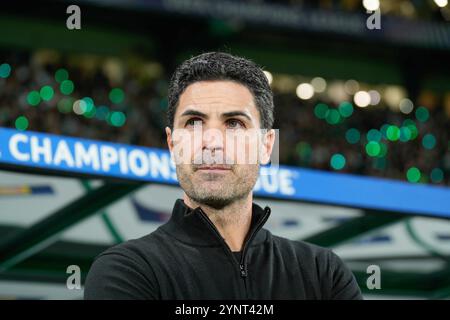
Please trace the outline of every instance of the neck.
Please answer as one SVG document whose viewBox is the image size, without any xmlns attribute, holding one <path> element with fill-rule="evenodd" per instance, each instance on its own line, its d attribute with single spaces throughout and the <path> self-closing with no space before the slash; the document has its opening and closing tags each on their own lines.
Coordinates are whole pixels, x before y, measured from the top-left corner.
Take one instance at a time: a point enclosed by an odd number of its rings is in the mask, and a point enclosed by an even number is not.
<svg viewBox="0 0 450 320">
<path fill-rule="evenodd" d="M 251 192 L 247 197 L 236 201 L 229 205 L 221 209 L 215 209 L 190 199 L 185 193 L 183 197 L 185 204 L 191 208 L 195 208 L 200 206 L 217 229 L 231 250 L 232 251 L 241 251 L 244 244 L 245 238 L 251 226 L 252 212 L 252 205 L 253 199 Z"/>
</svg>

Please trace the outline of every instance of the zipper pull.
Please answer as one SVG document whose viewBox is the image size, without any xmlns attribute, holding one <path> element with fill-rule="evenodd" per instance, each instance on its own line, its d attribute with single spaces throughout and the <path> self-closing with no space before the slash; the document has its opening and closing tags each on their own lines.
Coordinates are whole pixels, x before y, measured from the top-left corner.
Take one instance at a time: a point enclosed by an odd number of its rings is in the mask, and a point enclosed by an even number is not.
<svg viewBox="0 0 450 320">
<path fill-rule="evenodd" d="M 246 276 L 247 278 L 247 271 L 244 265 L 242 264 L 240 264 L 240 271 L 241 277 L 245 278 Z"/>
</svg>

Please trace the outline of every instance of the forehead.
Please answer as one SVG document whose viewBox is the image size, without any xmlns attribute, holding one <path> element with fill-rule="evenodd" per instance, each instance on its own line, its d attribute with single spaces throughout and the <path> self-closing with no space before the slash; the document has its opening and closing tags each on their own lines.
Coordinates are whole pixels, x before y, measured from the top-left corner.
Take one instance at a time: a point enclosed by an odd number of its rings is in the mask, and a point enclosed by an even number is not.
<svg viewBox="0 0 450 320">
<path fill-rule="evenodd" d="M 188 86 L 180 97 L 175 117 L 179 116 L 185 109 L 194 109 L 208 114 L 215 113 L 219 114 L 224 112 L 241 110 L 250 114 L 255 121 L 259 121 L 259 113 L 255 105 L 253 95 L 247 87 L 241 84 L 231 81 L 199 81 Z"/>
</svg>

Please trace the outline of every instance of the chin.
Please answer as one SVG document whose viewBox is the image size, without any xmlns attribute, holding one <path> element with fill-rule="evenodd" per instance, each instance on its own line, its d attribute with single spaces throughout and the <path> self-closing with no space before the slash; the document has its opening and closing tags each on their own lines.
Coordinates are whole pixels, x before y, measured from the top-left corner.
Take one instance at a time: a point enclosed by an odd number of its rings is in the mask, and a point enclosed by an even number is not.
<svg viewBox="0 0 450 320">
<path fill-rule="evenodd" d="M 225 207 L 231 203 L 231 201 L 229 199 L 225 198 L 221 198 L 221 195 L 211 194 L 208 195 L 202 198 L 200 202 L 199 200 L 199 202 L 216 209 L 221 209 Z"/>
<path fill-rule="evenodd" d="M 224 194 L 224 185 L 221 183 L 214 182 L 210 183 L 209 182 L 202 184 L 202 186 L 201 188 L 204 192 L 204 194 L 208 194 L 208 196 L 220 196 Z"/>
<path fill-rule="evenodd" d="M 226 177 L 222 176 L 203 176 L 198 178 L 194 184 L 194 186 L 196 185 L 201 186 L 199 185 L 204 186 L 208 188 L 217 186 L 217 188 L 221 188 L 225 187 L 229 184 L 232 183 Z"/>
</svg>

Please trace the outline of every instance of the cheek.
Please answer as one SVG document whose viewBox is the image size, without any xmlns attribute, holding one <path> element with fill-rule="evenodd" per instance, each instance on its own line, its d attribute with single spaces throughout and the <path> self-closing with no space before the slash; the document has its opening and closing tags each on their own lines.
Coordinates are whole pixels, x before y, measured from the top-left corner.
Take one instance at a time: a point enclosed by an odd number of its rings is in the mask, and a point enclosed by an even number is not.
<svg viewBox="0 0 450 320">
<path fill-rule="evenodd" d="M 177 168 L 177 174 L 181 174 L 183 176 L 189 176 L 193 174 L 193 171 L 191 165 L 184 164 L 182 165 L 178 165 Z"/>
<path fill-rule="evenodd" d="M 234 178 L 236 182 L 237 185 L 246 186 L 254 186 L 258 177 L 259 170 L 257 166 L 255 165 L 239 165 L 234 168 Z"/>
<path fill-rule="evenodd" d="M 226 137 L 225 150 L 226 157 L 233 160 L 235 164 L 247 165 L 248 164 L 252 165 L 258 163 L 258 153 L 260 148 L 260 144 L 257 135 L 248 135 L 245 139 L 241 138 L 236 138 L 231 135 Z"/>
<path fill-rule="evenodd" d="M 248 166 L 248 169 L 254 165 L 258 163 L 258 158 L 259 146 L 257 140 L 250 140 L 252 141 L 247 141 L 241 145 L 239 147 L 236 151 L 235 157 L 239 158 L 239 163 Z"/>
<path fill-rule="evenodd" d="M 201 135 L 196 134 L 193 130 L 178 129 L 174 134 L 174 145 L 173 152 L 176 160 L 179 161 L 176 163 L 182 165 L 187 164 L 191 164 L 196 155 L 201 155 L 202 149 L 202 142 Z"/>
</svg>

